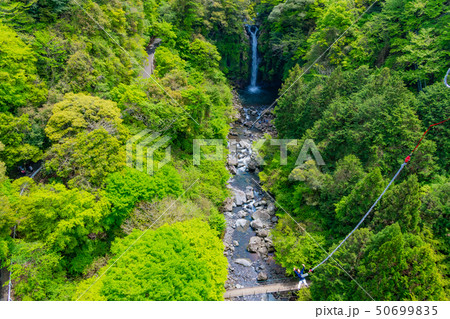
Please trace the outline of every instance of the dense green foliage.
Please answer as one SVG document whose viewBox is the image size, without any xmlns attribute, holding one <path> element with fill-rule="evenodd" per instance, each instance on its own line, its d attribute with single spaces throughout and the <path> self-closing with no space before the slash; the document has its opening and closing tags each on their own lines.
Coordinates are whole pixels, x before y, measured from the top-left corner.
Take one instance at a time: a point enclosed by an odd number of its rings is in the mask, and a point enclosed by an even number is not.
<svg viewBox="0 0 450 319">
<path fill-rule="evenodd" d="M 280 165 L 279 150 L 266 144 L 262 152 L 267 164 L 260 175 L 265 188 L 273 193 L 280 204 L 303 227 L 299 227 L 289 216 L 279 211 L 280 220 L 273 234 L 277 260 L 290 271 L 295 264 L 306 263 L 312 267 L 327 256 L 321 248 L 331 252 L 355 226 L 381 193 L 429 125 L 449 118 L 450 92 L 441 81 L 447 70 L 450 44 L 448 29 L 442 26 L 449 24 L 448 1 L 396 0 L 379 1 L 356 22 L 359 16 L 369 8 L 371 1 L 302 0 L 281 2 L 260 0 L 255 7 L 261 27 L 260 43 L 264 58 L 260 68 L 267 80 L 284 80 L 280 92 L 281 96 L 275 107 L 275 124 L 280 138 L 299 140 L 298 146 L 289 147 L 288 165 Z M 448 174 L 448 134 L 449 122 L 431 129 L 396 182 L 387 192 L 362 225 L 333 256 L 350 275 L 346 273 L 331 260 L 317 269 L 313 277 L 310 295 L 301 294 L 300 299 L 327 300 L 370 300 L 369 293 L 375 300 L 445 300 L 449 298 L 448 259 L 449 240 L 442 235 L 449 232 Z M 326 165 L 319 168 L 313 158 L 299 166 L 294 163 L 304 142 L 313 139 Z M 344 37 L 337 39 L 351 25 Z M 303 228 L 315 239 L 308 237 Z M 360 288 L 350 276 L 360 283 Z"/>
<path fill-rule="evenodd" d="M 139 251 L 143 263 L 148 277 L 136 278 L 135 282 L 145 281 L 148 289 L 157 280 L 165 287 L 152 291 L 113 292 L 119 281 L 114 277 L 123 271 L 133 271 L 126 260 L 106 278 L 100 299 L 120 300 L 130 298 L 138 300 L 174 299 L 217 300 L 222 298 L 227 266 L 220 239 L 225 229 L 225 219 L 218 209 L 229 193 L 225 186 L 229 176 L 224 161 L 208 162 L 200 167 L 192 167 L 192 138 L 225 138 L 234 114 L 231 89 L 227 77 L 237 82 L 248 76 L 248 45 L 242 21 L 247 18 L 247 1 L 162 0 L 98 1 L 3 1 L 0 6 L 0 258 L 2 267 L 12 263 L 15 300 L 64 300 L 77 299 L 74 291 L 96 276 L 111 257 L 119 255 L 139 234 L 147 232 Z M 169 136 L 168 142 L 153 153 L 154 174 L 147 174 L 149 161 L 136 169 L 127 166 L 127 147 L 131 146 L 134 152 L 139 141 L 127 146 L 127 140 L 144 129 Z M 161 42 L 154 55 L 155 68 L 152 75 L 141 76 L 147 47 L 159 38 Z M 24 177 L 13 182 L 19 167 L 26 167 L 41 160 L 43 168 L 34 181 Z M 184 267 L 177 277 L 159 277 L 162 273 L 175 271 L 177 267 Z M 164 148 L 172 151 L 172 160 L 161 166 L 166 155 Z M 171 257 L 170 265 L 161 262 L 168 253 Z M 10 237 L 14 224 L 17 228 L 15 240 Z M 154 254 L 154 261 L 145 260 L 148 252 Z M 131 162 L 138 163 L 135 151 Z M 172 283 L 183 286 L 181 290 L 173 287 Z M 141 151 L 145 154 L 151 150 L 147 146 Z"/>
<path fill-rule="evenodd" d="M 116 241 L 113 245 L 111 250 L 113 254 L 112 260 L 116 260 L 122 253 L 132 245 L 129 251 L 119 259 L 99 281 L 95 282 L 96 277 L 80 283 L 75 298 L 85 300 L 222 300 L 224 291 L 223 286 L 227 276 L 226 266 L 227 261 L 223 254 L 223 244 L 215 232 L 205 223 L 197 219 L 193 219 L 189 221 L 163 226 L 154 231 L 142 232 L 137 230 L 125 238 Z M 92 284 L 97 287 L 84 293 L 87 288 Z M 102 273 L 107 269 L 102 269 L 98 272 Z"/>
<path fill-rule="evenodd" d="M 446 60 L 450 55 L 448 26 L 450 19 L 446 13 L 448 4 L 447 0 L 386 0 L 377 2 L 366 0 L 359 1 L 331 0 L 296 0 L 292 1 L 270 0 L 257 0 L 258 22 L 262 25 L 261 37 L 263 60 L 261 70 L 266 80 L 278 80 L 286 78 L 290 69 L 296 64 L 308 66 L 317 61 L 314 72 L 329 75 L 338 65 L 349 71 L 363 65 L 378 67 L 386 66 L 399 72 L 406 83 L 416 85 L 419 89 L 442 78 L 448 66 Z M 347 29 L 346 35 L 334 44 L 335 40 Z M 333 44 L 329 51 L 324 51 Z M 370 10 L 362 15 L 370 6 Z"/>
<path fill-rule="evenodd" d="M 276 261 L 289 271 L 302 263 L 312 266 L 321 261 L 345 237 L 375 200 L 429 125 L 449 117 L 450 91 L 440 81 L 447 70 L 450 51 L 448 0 L 382 0 L 369 7 L 373 1 L 315 0 L 131 0 L 123 1 L 13 0 L 0 2 L 0 266 L 11 266 L 15 300 L 100 300 L 221 300 L 227 275 L 227 265 L 221 240 L 226 223 L 218 208 L 229 194 L 226 183 L 229 177 L 225 162 L 202 159 L 202 166 L 192 166 L 193 138 L 225 139 L 234 114 L 229 80 L 240 86 L 248 81 L 249 53 L 245 24 L 254 21 L 259 25 L 260 73 L 262 79 L 273 84 L 282 82 L 274 120 L 280 138 L 300 140 L 297 146 L 289 147 L 288 165 L 280 165 L 279 149 L 267 142 L 261 151 L 267 164 L 259 174 L 264 187 L 290 215 L 278 210 L 279 223 L 272 232 Z M 314 272 L 311 289 L 298 295 L 302 300 L 367 300 L 369 294 L 378 300 L 445 300 L 449 298 L 450 241 L 449 232 L 449 123 L 431 129 L 399 177 L 361 227 L 334 255 L 348 274 L 330 260 Z M 159 149 L 143 146 L 141 154 L 152 154 L 153 160 L 138 166 L 137 145 L 143 141 L 126 142 L 144 130 L 158 134 Z M 320 167 L 310 158 L 298 167 L 294 162 L 305 140 L 313 140 L 327 165 Z M 33 165 L 44 167 L 34 180 L 18 177 L 18 168 Z M 142 66 L 155 42 L 153 75 L 143 74 Z M 10 236 L 15 225 L 16 237 Z M 347 275 L 357 279 L 361 287 Z"/>
</svg>

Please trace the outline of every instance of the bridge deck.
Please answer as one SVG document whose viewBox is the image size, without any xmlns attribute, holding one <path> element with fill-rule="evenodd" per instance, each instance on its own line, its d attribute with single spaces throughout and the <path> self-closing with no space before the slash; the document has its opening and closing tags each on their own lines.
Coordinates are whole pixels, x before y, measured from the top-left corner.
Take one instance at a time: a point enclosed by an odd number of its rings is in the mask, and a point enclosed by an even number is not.
<svg viewBox="0 0 450 319">
<path fill-rule="evenodd" d="M 268 293 L 280 292 L 293 291 L 297 290 L 298 284 L 298 280 L 294 280 L 296 281 L 291 281 L 287 282 L 270 284 L 268 285 L 264 285 L 253 287 L 249 287 L 237 289 L 227 290 L 224 295 L 224 299 L 228 299 L 238 297 L 249 295 L 263 294 Z"/>
</svg>

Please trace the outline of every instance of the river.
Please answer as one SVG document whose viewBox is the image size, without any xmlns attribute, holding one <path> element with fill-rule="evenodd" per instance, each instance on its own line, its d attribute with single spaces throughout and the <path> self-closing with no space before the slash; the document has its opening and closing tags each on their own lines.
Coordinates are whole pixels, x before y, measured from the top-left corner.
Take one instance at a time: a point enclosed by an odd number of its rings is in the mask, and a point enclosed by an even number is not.
<svg viewBox="0 0 450 319">
<path fill-rule="evenodd" d="M 274 262 L 274 250 L 270 232 L 275 226 L 277 222 L 276 210 L 275 205 L 269 196 L 260 188 L 258 174 L 259 170 L 252 147 L 253 142 L 262 138 L 265 133 L 275 136 L 276 132 L 272 124 L 273 116 L 269 111 L 259 118 L 262 113 L 277 98 L 277 88 L 257 84 L 258 61 L 257 48 L 257 36 L 258 28 L 254 26 L 247 26 L 247 31 L 251 42 L 252 54 L 250 85 L 245 89 L 239 90 L 236 103 L 240 115 L 237 121 L 232 124 L 229 136 L 228 145 L 230 152 L 228 160 L 228 168 L 233 176 L 228 182 L 228 186 L 234 195 L 224 204 L 224 213 L 227 223 L 227 228 L 224 237 L 225 251 L 224 253 L 228 260 L 228 279 L 225 285 L 226 290 L 260 286 L 289 280 L 285 275 L 285 269 Z M 273 293 L 239 297 L 231 300 L 290 300 L 296 297 L 290 293 L 279 294 Z M 257 118 L 256 124 L 252 125 Z"/>
</svg>

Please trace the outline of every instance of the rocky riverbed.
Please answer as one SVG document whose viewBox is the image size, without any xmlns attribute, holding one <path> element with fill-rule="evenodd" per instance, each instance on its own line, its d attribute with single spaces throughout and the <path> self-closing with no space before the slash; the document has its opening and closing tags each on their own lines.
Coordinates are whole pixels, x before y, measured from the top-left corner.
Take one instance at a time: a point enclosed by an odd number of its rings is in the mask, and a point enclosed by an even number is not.
<svg viewBox="0 0 450 319">
<path fill-rule="evenodd" d="M 285 280 L 285 269 L 274 262 L 274 248 L 270 231 L 275 227 L 277 220 L 275 202 L 260 188 L 258 174 L 260 168 L 256 159 L 256 154 L 252 149 L 252 142 L 262 138 L 267 133 L 274 136 L 276 131 L 271 123 L 273 116 L 269 111 L 258 118 L 266 106 L 258 104 L 258 100 L 243 106 L 240 99 L 235 97 L 235 106 L 239 113 L 238 119 L 233 123 L 228 140 L 229 154 L 227 167 L 233 176 L 227 184 L 234 196 L 227 199 L 223 206 L 223 212 L 227 222 L 227 228 L 224 236 L 225 254 L 229 261 L 228 278 L 224 288 L 231 289 L 249 287 Z M 280 296 L 266 296 L 247 296 L 238 300 L 262 300 L 279 299 Z M 251 127 L 255 119 L 259 120 Z"/>
</svg>

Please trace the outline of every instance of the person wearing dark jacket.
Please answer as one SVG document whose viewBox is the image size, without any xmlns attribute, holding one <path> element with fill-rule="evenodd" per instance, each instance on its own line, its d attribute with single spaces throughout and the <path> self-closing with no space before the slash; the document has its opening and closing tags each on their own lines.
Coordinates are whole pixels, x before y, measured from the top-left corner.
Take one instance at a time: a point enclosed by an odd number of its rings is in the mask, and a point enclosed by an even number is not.
<svg viewBox="0 0 450 319">
<path fill-rule="evenodd" d="M 301 289 L 301 286 L 304 284 L 307 288 L 308 286 L 308 285 L 305 278 L 306 276 L 307 278 L 308 274 L 304 274 L 305 269 L 305 265 L 303 263 L 302 265 L 303 267 L 300 271 L 299 269 L 294 267 L 294 272 L 300 279 L 298 286 L 298 289 Z M 311 270 L 308 272 L 312 272 Z"/>
</svg>

